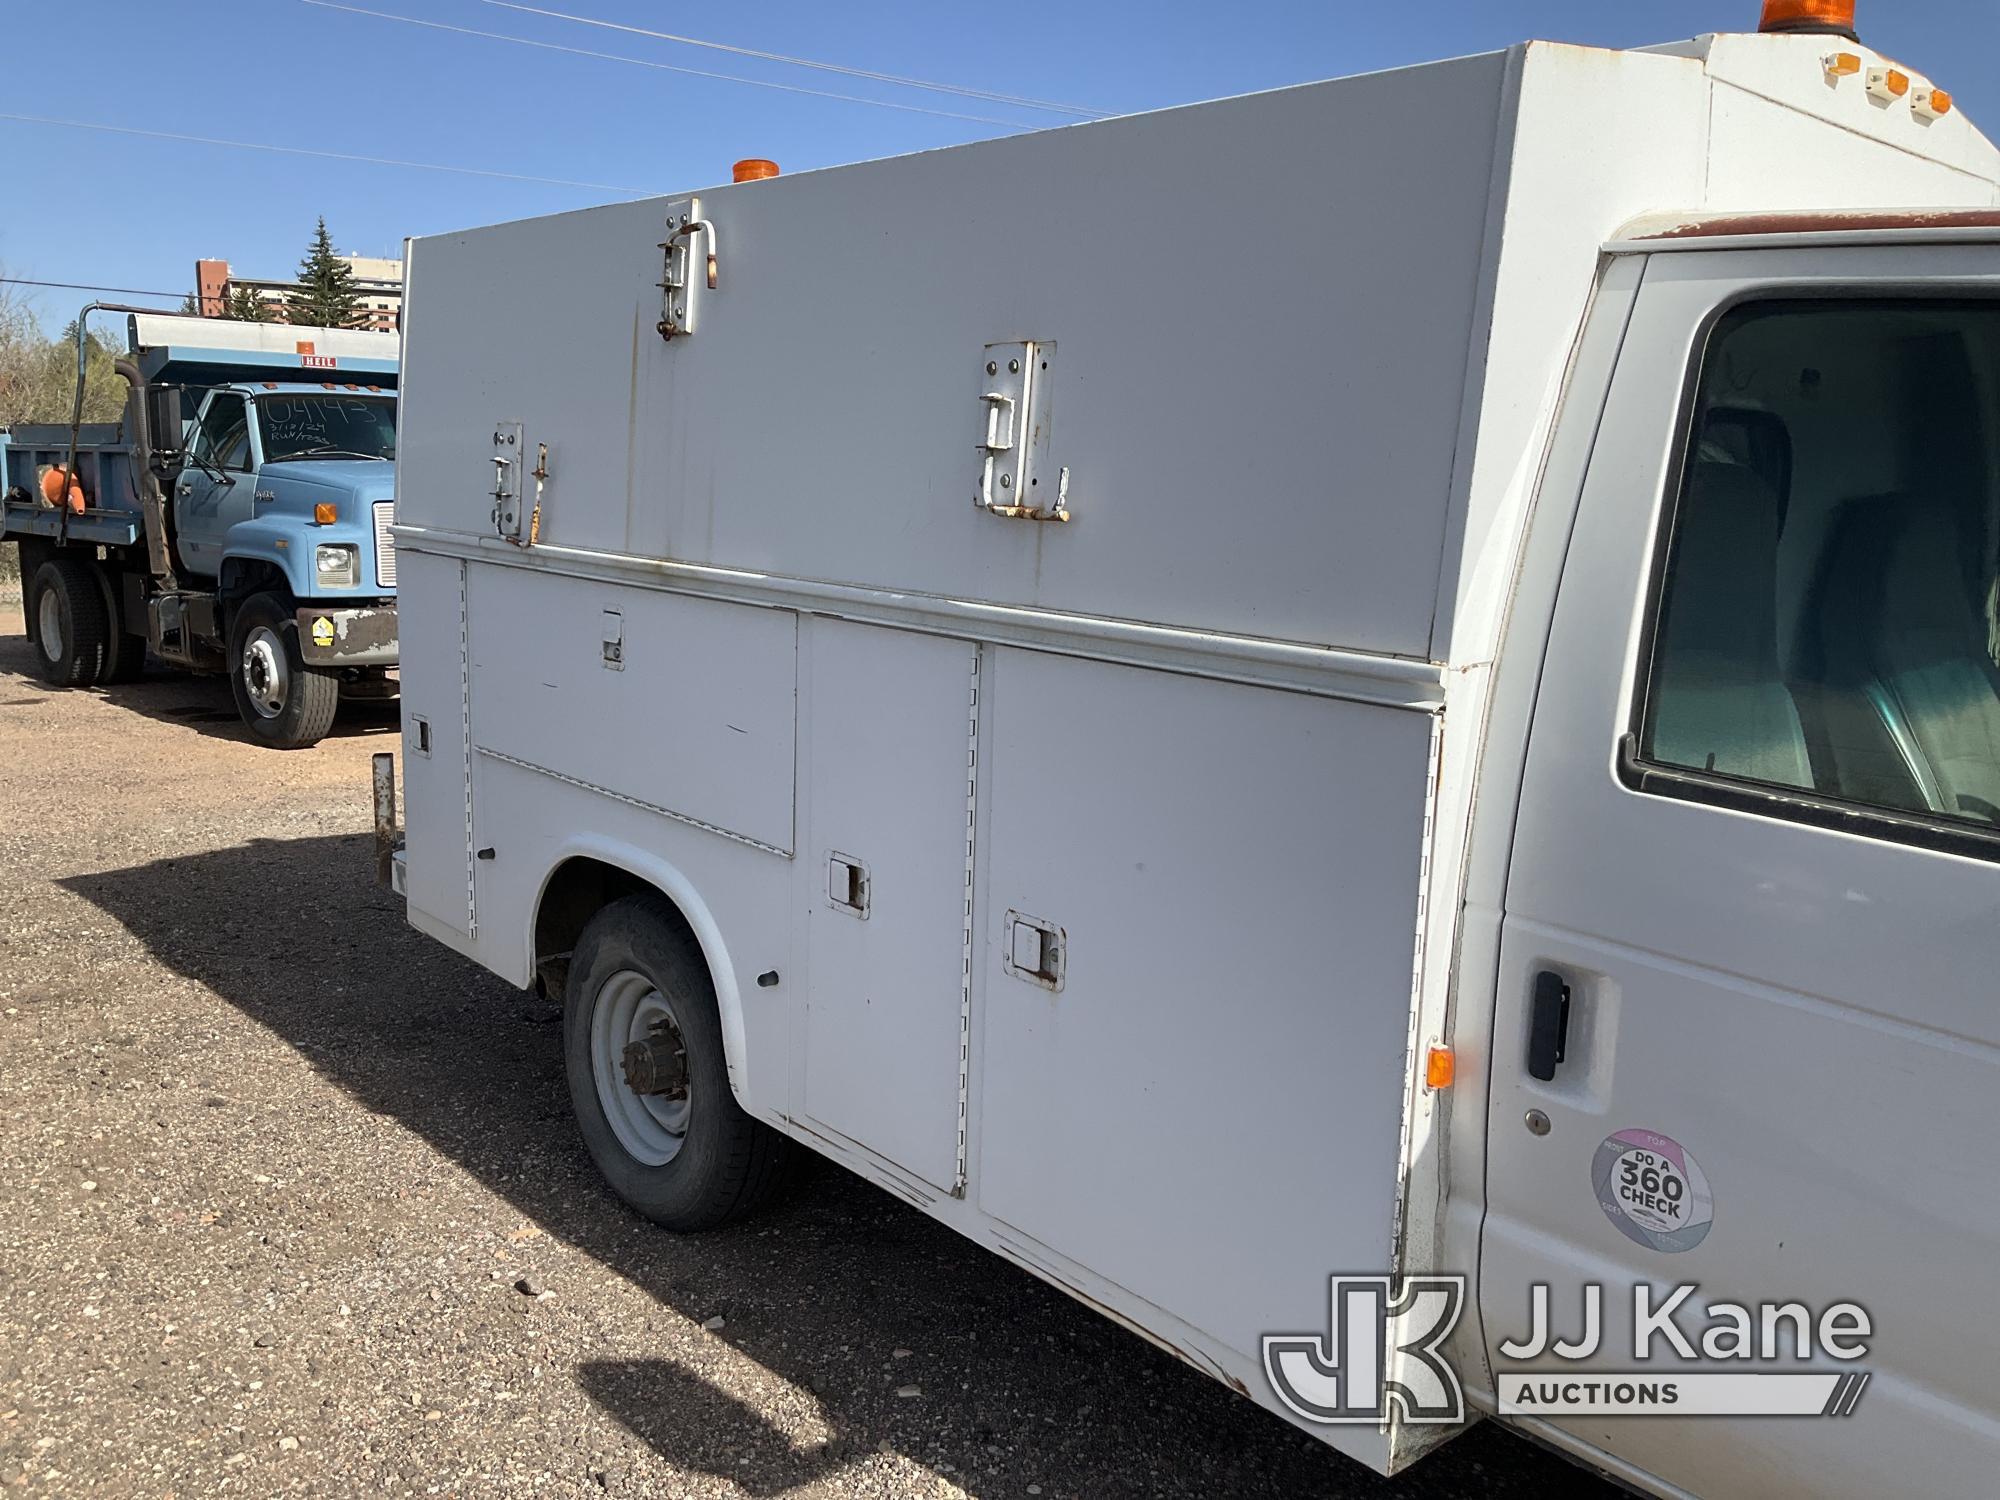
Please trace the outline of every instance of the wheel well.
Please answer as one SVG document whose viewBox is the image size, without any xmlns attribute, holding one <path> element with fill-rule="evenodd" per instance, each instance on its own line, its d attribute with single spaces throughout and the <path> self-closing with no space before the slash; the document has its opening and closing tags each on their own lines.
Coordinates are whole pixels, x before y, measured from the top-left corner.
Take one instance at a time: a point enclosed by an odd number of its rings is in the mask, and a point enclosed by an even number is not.
<svg viewBox="0 0 2000 1500">
<path fill-rule="evenodd" d="M 251 558 L 225 558 L 221 566 L 217 591 L 224 615 L 221 625 L 226 632 L 228 615 L 244 600 L 259 592 L 274 591 L 287 601 L 292 597 L 289 582 L 281 568 L 269 561 Z"/>
<path fill-rule="evenodd" d="M 619 867 L 593 858 L 577 855 L 556 868 L 545 884 L 536 914 L 534 956 L 537 981 L 554 999 L 561 997 L 570 957 L 585 926 L 603 907 L 626 896 L 645 893 L 657 897 L 669 919 L 679 927 L 697 954 L 703 950 L 696 934 L 675 901 L 654 884 Z"/>
</svg>

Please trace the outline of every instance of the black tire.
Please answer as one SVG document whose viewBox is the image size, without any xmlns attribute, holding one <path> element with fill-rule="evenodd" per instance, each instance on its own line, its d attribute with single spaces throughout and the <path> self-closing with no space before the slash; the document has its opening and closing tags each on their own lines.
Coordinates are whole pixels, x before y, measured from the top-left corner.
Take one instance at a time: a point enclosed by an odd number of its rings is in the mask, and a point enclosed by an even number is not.
<svg viewBox="0 0 2000 1500">
<path fill-rule="evenodd" d="M 107 611 L 108 630 L 105 657 L 99 680 L 103 684 L 122 684 L 138 680 L 143 674 L 147 658 L 148 644 L 145 637 L 132 634 L 125 629 L 120 606 L 121 577 L 109 568 L 100 566 L 98 572 Z"/>
<path fill-rule="evenodd" d="M 330 730 L 338 708 L 339 684 L 336 674 L 306 665 L 300 653 L 294 615 L 275 595 L 265 593 L 253 596 L 236 609 L 230 625 L 229 675 L 238 712 L 257 740 L 274 748 L 297 749 L 316 744 Z"/>
<path fill-rule="evenodd" d="M 36 665 L 43 679 L 56 686 L 83 686 L 99 681 L 109 654 L 111 627 L 95 563 L 61 555 L 43 562 L 37 569 L 24 596 L 24 607 L 35 614 Z"/>
<path fill-rule="evenodd" d="M 100 680 L 107 684 L 122 684 L 137 681 L 143 677 L 147 661 L 148 644 L 145 638 L 121 630 L 114 624 L 110 637 L 108 654 L 109 662 Z"/>
<path fill-rule="evenodd" d="M 782 1135 L 743 1112 L 730 1090 L 714 986 L 701 952 L 660 897 L 636 894 L 607 905 L 586 925 L 572 957 L 565 992 L 564 1037 L 565 1069 L 577 1121 L 594 1162 L 618 1196 L 647 1218 L 679 1233 L 711 1229 L 740 1218 L 769 1202 L 792 1180 L 795 1146 Z M 613 979 L 630 972 L 640 975 L 672 1006 L 686 1056 L 687 1114 L 685 1134 L 675 1155 L 657 1166 L 640 1159 L 621 1140 L 601 1102 L 592 1055 L 593 1019 Z"/>
</svg>

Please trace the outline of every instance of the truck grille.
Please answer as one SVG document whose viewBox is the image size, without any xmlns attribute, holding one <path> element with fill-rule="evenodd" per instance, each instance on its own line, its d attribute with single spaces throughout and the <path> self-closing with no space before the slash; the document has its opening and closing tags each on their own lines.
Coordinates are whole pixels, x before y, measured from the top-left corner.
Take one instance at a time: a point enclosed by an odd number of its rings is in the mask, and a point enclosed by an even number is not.
<svg viewBox="0 0 2000 1500">
<path fill-rule="evenodd" d="M 377 579 L 379 588 L 392 589 L 396 586 L 396 567 L 394 543 L 391 531 L 395 518 L 394 500 L 375 501 L 373 508 Z"/>
</svg>

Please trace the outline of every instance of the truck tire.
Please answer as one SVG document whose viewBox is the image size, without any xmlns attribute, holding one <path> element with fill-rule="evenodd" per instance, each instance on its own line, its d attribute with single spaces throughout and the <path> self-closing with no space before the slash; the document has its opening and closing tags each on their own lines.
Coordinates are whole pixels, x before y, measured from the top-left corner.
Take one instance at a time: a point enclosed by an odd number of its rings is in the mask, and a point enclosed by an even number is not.
<svg viewBox="0 0 2000 1500">
<path fill-rule="evenodd" d="M 126 628 L 120 605 L 121 575 L 108 566 L 100 566 L 97 571 L 107 612 L 108 627 L 105 658 L 99 679 L 102 684 L 121 684 L 138 680 L 143 675 L 149 644 L 144 636 L 131 634 Z"/>
<path fill-rule="evenodd" d="M 570 962 L 564 1020 L 565 1068 L 575 1114 L 593 1161 L 619 1197 L 647 1218 L 679 1233 L 709 1229 L 739 1218 L 772 1199 L 792 1178 L 793 1143 L 741 1110 L 730 1090 L 715 992 L 706 963 L 690 936 L 657 895 L 627 896 L 603 908 L 585 927 Z"/>
<path fill-rule="evenodd" d="M 94 563 L 65 555 L 46 560 L 36 569 L 23 603 L 35 616 L 36 664 L 43 679 L 57 686 L 86 686 L 99 680 L 108 657 L 111 625 Z"/>
<path fill-rule="evenodd" d="M 107 652 L 107 664 L 99 680 L 106 684 L 120 684 L 138 681 L 143 677 L 147 659 L 148 649 L 147 639 L 119 629 L 114 622 L 109 638 Z"/>
<path fill-rule="evenodd" d="M 238 712 L 257 740 L 275 748 L 292 749 L 312 746 L 327 734 L 338 710 L 339 684 L 336 674 L 307 666 L 300 655 L 293 613 L 272 593 L 254 595 L 236 609 L 230 625 L 230 678 Z"/>
</svg>

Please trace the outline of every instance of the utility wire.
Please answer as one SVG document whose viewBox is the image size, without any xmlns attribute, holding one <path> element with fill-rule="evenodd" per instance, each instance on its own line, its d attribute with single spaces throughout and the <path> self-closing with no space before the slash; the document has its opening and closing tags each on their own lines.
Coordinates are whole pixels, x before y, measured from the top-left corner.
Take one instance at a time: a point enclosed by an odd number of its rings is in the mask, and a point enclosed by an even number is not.
<svg viewBox="0 0 2000 1500">
<path fill-rule="evenodd" d="M 192 294 L 185 292 L 168 292 L 89 284 L 10 277 L 0 277 L 0 284 L 59 289 L 81 290 L 166 299 L 182 299 Z"/>
<path fill-rule="evenodd" d="M 911 78 L 850 66 L 760 50 L 538 7 L 513 0 L 480 0 L 493 7 L 777 63 L 829 72 L 893 85 L 1086 118 L 1103 118 L 1101 111 L 963 86 Z"/>
<path fill-rule="evenodd" d="M 695 77 L 735 83 L 795 94 L 1010 129 L 1023 129 L 1018 122 L 822 90 L 694 68 L 575 47 L 535 39 L 374 10 L 332 0 L 300 0 L 303 4 L 450 33 L 499 41 L 586 58 L 616 62 Z"/>
<path fill-rule="evenodd" d="M 571 180 L 492 170 L 256 142 L 214 138 L 149 129 L 15 113 L 0 113 L 0 120 L 95 131 L 205 145 L 243 149 L 507 180 L 641 195 L 653 190 L 629 186 Z"/>
</svg>

